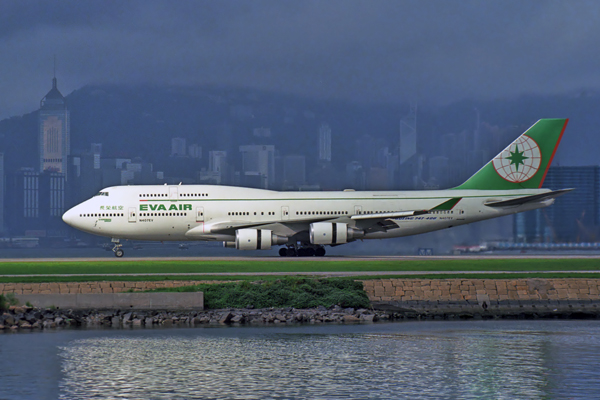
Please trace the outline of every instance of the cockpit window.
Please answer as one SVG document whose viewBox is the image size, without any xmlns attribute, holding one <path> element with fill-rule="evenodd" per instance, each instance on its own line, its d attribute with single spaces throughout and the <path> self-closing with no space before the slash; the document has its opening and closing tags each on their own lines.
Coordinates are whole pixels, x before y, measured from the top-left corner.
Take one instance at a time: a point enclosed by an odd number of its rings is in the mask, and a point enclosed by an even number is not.
<svg viewBox="0 0 600 400">
<path fill-rule="evenodd" d="M 99 192 L 93 197 L 100 196 L 107 196 L 110 194 L 107 192 L 101 192 L 103 191 Z"/>
</svg>

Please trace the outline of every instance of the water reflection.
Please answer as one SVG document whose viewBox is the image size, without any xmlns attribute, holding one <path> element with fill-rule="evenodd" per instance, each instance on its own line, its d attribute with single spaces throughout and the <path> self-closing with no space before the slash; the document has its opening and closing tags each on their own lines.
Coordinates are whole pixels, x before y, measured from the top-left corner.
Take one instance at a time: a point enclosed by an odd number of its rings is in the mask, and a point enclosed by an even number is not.
<svg viewBox="0 0 600 400">
<path fill-rule="evenodd" d="M 465 324 L 453 325 L 453 329 L 443 329 L 445 325 L 391 324 L 384 328 L 343 328 L 329 327 L 320 331 L 297 329 L 199 329 L 126 335 L 103 335 L 71 341 L 59 348 L 63 377 L 59 384 L 60 399 L 124 398 L 180 399 L 352 398 L 376 399 L 409 398 L 516 399 L 591 398 L 600 393 L 600 372 L 597 368 L 600 351 L 600 325 L 576 329 L 563 322 L 541 330 L 534 324 L 521 329 L 503 329 L 501 325 L 488 324 L 486 328 Z"/>
</svg>

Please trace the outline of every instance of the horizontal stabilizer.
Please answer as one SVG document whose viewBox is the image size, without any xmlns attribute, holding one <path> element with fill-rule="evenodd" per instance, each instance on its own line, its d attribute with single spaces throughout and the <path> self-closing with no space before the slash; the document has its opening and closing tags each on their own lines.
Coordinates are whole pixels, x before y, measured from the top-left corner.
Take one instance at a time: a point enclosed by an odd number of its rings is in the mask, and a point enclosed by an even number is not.
<svg viewBox="0 0 600 400">
<path fill-rule="evenodd" d="M 521 197 L 519 198 L 501 201 L 495 201 L 484 204 L 489 207 L 505 207 L 516 206 L 532 202 L 537 202 L 555 198 L 556 198 L 575 189 L 565 189 L 544 193 L 540 194 Z"/>
</svg>

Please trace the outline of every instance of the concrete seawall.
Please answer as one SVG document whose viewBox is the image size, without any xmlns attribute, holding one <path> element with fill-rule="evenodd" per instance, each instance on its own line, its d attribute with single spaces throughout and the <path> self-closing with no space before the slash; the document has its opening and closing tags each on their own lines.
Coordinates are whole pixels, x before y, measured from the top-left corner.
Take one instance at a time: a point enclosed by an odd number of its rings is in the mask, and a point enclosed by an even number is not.
<svg viewBox="0 0 600 400">
<path fill-rule="evenodd" d="M 584 279 L 580 278 L 558 279 L 534 279 L 399 279 L 379 279 L 363 281 L 363 285 L 370 300 L 375 302 L 396 301 L 430 301 L 434 300 L 451 301 L 462 301 L 477 300 L 477 296 L 488 296 L 490 301 L 517 300 L 593 300 L 600 301 L 600 279 Z"/>
<path fill-rule="evenodd" d="M 478 296 L 488 296 L 490 301 L 519 300 L 589 300 L 600 301 L 600 279 L 569 278 L 565 279 L 547 279 L 532 278 L 528 279 L 375 279 L 361 281 L 371 302 L 402 301 L 476 301 Z M 0 294 L 12 293 L 19 294 L 67 294 L 90 293 L 120 293 L 130 291 L 142 291 L 163 288 L 171 288 L 201 284 L 223 283 L 226 281 L 186 280 L 171 281 L 111 281 L 89 282 L 47 283 L 0 283 Z"/>
<path fill-rule="evenodd" d="M 366 293 L 374 308 L 410 318 L 415 316 L 451 318 L 479 316 L 486 317 L 550 317 L 554 316 L 577 317 L 600 317 L 600 279 L 569 278 L 565 279 L 550 279 L 531 278 L 527 279 L 376 279 L 362 281 Z M 46 283 L 0 283 L 0 294 L 15 293 L 15 295 L 117 293 L 194 285 L 202 283 L 223 283 L 223 281 L 197 281 L 183 281 L 99 282 Z"/>
<path fill-rule="evenodd" d="M 17 295 L 22 294 L 58 294 L 115 293 L 119 293 L 131 291 L 141 291 L 158 289 L 163 288 L 172 288 L 202 284 L 222 283 L 225 281 L 192 281 L 182 280 L 180 281 L 112 281 L 90 282 L 47 283 L 0 283 L 0 294 L 13 293 Z"/>
<path fill-rule="evenodd" d="M 431 316 L 463 315 L 467 317 L 472 316 L 537 316 L 541 317 L 562 316 L 600 317 L 600 279 L 571 278 L 567 279 L 545 279 L 532 278 L 528 279 L 442 279 L 438 280 L 416 279 L 383 279 L 363 281 L 364 288 L 374 308 L 409 314 L 417 314 Z"/>
</svg>

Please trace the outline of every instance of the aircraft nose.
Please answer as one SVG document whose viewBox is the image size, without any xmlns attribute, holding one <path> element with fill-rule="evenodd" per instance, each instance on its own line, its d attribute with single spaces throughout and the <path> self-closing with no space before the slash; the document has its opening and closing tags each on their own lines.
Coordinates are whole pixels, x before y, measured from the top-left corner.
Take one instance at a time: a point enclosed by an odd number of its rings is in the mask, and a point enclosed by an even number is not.
<svg viewBox="0 0 600 400">
<path fill-rule="evenodd" d="M 63 214 L 62 218 L 65 223 L 73 227 L 74 227 L 76 214 L 75 208 L 72 208 L 68 210 Z"/>
</svg>

